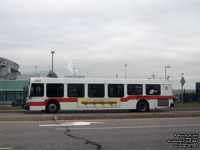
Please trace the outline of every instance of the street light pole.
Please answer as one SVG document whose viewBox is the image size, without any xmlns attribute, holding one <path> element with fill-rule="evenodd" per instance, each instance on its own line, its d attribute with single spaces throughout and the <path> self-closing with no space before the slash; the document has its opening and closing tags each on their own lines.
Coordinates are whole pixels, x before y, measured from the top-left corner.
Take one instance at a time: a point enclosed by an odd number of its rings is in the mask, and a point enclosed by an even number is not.
<svg viewBox="0 0 200 150">
<path fill-rule="evenodd" d="M 52 55 L 52 74 L 53 72 L 53 55 L 55 52 L 56 51 L 51 51 Z"/>
<path fill-rule="evenodd" d="M 167 78 L 167 68 L 170 68 L 170 66 L 165 66 L 165 81 Z"/>
<path fill-rule="evenodd" d="M 126 78 L 126 70 L 127 64 L 125 64 L 125 80 Z"/>
</svg>

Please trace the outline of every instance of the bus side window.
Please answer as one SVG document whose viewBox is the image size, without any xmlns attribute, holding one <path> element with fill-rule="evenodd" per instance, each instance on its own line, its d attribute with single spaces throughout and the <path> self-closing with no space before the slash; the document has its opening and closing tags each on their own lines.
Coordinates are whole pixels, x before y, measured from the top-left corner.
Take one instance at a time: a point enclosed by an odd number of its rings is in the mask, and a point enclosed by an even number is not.
<svg viewBox="0 0 200 150">
<path fill-rule="evenodd" d="M 104 97 L 105 95 L 105 90 L 104 92 L 105 87 L 104 89 L 104 84 L 88 84 L 88 97 Z"/>
<path fill-rule="evenodd" d="M 47 84 L 47 97 L 64 97 L 64 85 L 62 84 Z"/>
<path fill-rule="evenodd" d="M 44 85 L 42 84 L 35 84 L 35 83 L 31 85 L 31 95 L 29 96 L 36 97 L 43 97 L 44 95 Z"/>
<path fill-rule="evenodd" d="M 140 84 L 128 84 L 127 89 L 127 94 L 130 95 L 142 95 L 143 91 L 142 85 Z"/>
<path fill-rule="evenodd" d="M 67 87 L 68 91 L 68 97 L 84 97 L 84 84 L 68 84 L 68 89 Z"/>
<path fill-rule="evenodd" d="M 122 84 L 109 84 L 108 87 L 108 96 L 111 97 L 124 97 L 124 85 Z"/>
<path fill-rule="evenodd" d="M 161 89 L 160 85 L 156 84 L 150 84 L 146 85 L 146 95 L 160 95 L 161 93 Z"/>
</svg>

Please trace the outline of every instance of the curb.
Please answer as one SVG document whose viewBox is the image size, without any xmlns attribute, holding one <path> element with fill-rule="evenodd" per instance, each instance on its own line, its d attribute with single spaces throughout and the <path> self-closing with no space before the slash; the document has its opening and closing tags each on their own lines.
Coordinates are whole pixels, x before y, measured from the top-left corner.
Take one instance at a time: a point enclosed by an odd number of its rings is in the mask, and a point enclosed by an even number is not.
<svg viewBox="0 0 200 150">
<path fill-rule="evenodd" d="M 190 111 L 195 110 L 200 110 L 200 108 L 198 107 L 194 108 L 170 108 L 170 110 L 175 111 L 180 111 L 181 110 L 185 111 L 192 110 Z"/>
<path fill-rule="evenodd" d="M 163 109 L 163 110 L 162 109 L 156 110 L 157 109 L 150 111 L 152 112 L 159 111 L 167 110 L 168 111 L 190 111 L 199 110 L 200 112 L 200 107 L 194 108 L 176 108 L 172 107 L 172 108 Z M 0 114 L 3 113 L 21 113 L 26 112 L 24 113 L 28 112 L 32 112 L 34 111 L 30 111 L 23 109 L 10 109 L 6 110 L 0 110 Z M 94 111 L 95 110 L 88 110 L 88 112 L 96 112 L 96 110 Z M 111 110 L 113 112 L 118 112 L 121 110 L 113 110 L 113 111 Z M 75 111 L 78 112 L 82 112 L 82 110 L 75 110 L 74 113 Z M 110 110 L 104 110 L 106 111 L 106 112 L 110 112 Z M 103 110 L 97 110 L 98 111 L 103 111 Z M 70 109 L 69 112 L 71 112 Z M 85 111 L 87 111 L 86 109 Z"/>
<path fill-rule="evenodd" d="M 160 112 L 154 113 L 156 112 L 150 113 L 138 113 L 132 112 L 134 113 L 82 113 L 54 114 L 49 114 L 39 113 L 35 114 L 29 113 L 8 114 L 0 115 L 0 121 L 44 121 L 63 120 L 89 120 L 108 119 L 139 119 L 158 118 L 181 118 L 186 117 L 184 118 L 191 117 L 200 117 L 200 112 Z"/>
<path fill-rule="evenodd" d="M 55 118 L 55 120 L 84 120 L 107 119 L 137 119 L 160 118 L 174 118 L 191 117 L 200 117 L 200 112 L 198 113 L 184 113 L 176 114 L 178 113 L 166 114 L 156 114 L 158 113 L 150 114 L 143 113 L 141 114 L 126 114 L 128 113 L 120 114 L 102 114 L 98 115 L 94 114 L 88 115 L 57 115 Z"/>
</svg>

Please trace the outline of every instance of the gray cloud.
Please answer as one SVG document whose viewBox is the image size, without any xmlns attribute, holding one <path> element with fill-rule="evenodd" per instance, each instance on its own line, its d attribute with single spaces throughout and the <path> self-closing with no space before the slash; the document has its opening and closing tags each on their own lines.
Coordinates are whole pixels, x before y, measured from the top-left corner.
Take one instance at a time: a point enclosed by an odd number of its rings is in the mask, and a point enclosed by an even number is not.
<svg viewBox="0 0 200 150">
<path fill-rule="evenodd" d="M 198 70 L 200 62 L 198 58 L 199 54 L 200 24 L 199 20 L 200 16 L 199 4 L 199 0 L 176 0 L 172 1 L 162 0 L 124 0 L 123 2 L 118 0 L 105 1 L 89 0 L 75 0 L 71 1 L 57 0 L 18 0 L 14 1 L 10 0 L 1 0 L 0 5 L 0 48 L 1 56 L 18 62 L 21 66 L 21 71 L 26 72 L 33 71 L 36 64 L 40 70 L 50 70 L 51 61 L 51 56 L 50 51 L 55 49 L 55 69 L 60 76 L 72 73 L 70 67 L 78 67 L 79 73 L 84 74 L 89 71 L 89 77 L 114 77 L 118 73 L 120 77 L 124 77 L 124 63 L 128 64 L 127 71 L 128 77 L 135 78 L 145 78 L 149 77 L 153 74 L 160 78 L 164 78 L 164 65 L 170 65 L 171 67 L 168 72 L 172 79 L 174 88 L 179 88 L 180 73 L 184 72 L 187 79 L 186 84 L 186 88 L 194 88 L 194 83 L 200 80 L 199 77 L 200 70 Z"/>
</svg>

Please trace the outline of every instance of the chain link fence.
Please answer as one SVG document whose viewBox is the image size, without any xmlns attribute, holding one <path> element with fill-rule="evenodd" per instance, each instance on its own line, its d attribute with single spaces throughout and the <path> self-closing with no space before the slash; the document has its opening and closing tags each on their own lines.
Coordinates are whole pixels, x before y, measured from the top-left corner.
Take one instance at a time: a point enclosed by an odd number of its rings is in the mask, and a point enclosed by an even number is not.
<svg viewBox="0 0 200 150">
<path fill-rule="evenodd" d="M 200 93 L 196 93 L 196 90 L 194 89 L 184 89 L 183 92 L 183 102 L 200 102 Z M 173 90 L 173 92 L 174 100 L 181 101 L 181 92 L 183 91 L 179 90 Z"/>
</svg>

